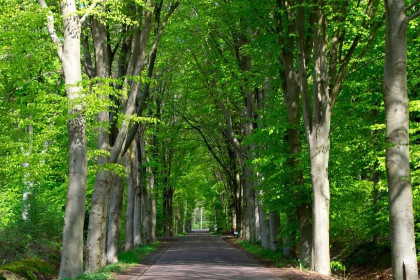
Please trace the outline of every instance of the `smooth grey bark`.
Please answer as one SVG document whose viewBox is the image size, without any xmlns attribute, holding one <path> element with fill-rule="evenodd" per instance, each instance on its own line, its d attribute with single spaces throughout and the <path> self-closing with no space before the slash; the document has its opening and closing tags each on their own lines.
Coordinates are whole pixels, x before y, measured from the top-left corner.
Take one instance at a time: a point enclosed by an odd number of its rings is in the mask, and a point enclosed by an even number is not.
<svg viewBox="0 0 420 280">
<path fill-rule="evenodd" d="M 78 100 L 82 95 L 82 88 L 81 83 L 82 79 L 80 57 L 80 40 L 81 26 L 79 17 L 77 14 L 76 4 L 74 0 L 63 0 L 61 3 L 61 12 L 64 29 L 64 39 L 62 43 L 57 35 L 54 26 L 54 16 L 50 13 L 47 17 L 47 28 L 51 39 L 55 46 L 63 68 L 66 87 L 66 93 L 69 103 L 68 112 L 69 116 L 68 125 L 69 151 L 69 180 L 67 192 L 63 234 L 63 242 L 60 267 L 59 279 L 69 278 L 74 279 L 83 273 L 83 229 L 85 210 L 85 204 L 87 173 L 86 119 L 83 113 L 84 109 L 84 104 Z M 40 6 L 46 9 L 49 8 L 44 0 L 38 0 Z"/>
<path fill-rule="evenodd" d="M 415 12 L 410 16 L 406 15 L 407 9 L 403 0 L 384 0 L 386 24 L 386 42 L 384 76 L 384 94 L 386 121 L 386 166 L 389 196 L 389 212 L 392 255 L 393 279 L 399 280 L 412 279 L 418 279 L 418 270 L 416 256 L 416 250 L 414 228 L 412 189 L 410 175 L 409 138 L 409 114 L 407 88 L 407 46 L 406 31 L 409 20 L 419 16 L 420 12 Z M 408 8 L 416 4 L 414 2 Z"/>
<path fill-rule="evenodd" d="M 288 180 L 292 188 L 299 186 L 303 186 L 303 172 L 300 166 L 301 140 L 300 125 L 301 116 L 300 113 L 299 87 L 298 73 L 294 68 L 294 55 L 293 51 L 295 37 L 284 33 L 283 21 L 280 15 L 277 15 L 276 22 L 280 47 L 282 48 L 281 57 L 280 61 L 283 67 L 281 72 L 282 80 L 282 86 L 284 93 L 284 101 L 287 110 L 288 124 L 287 140 L 289 148 L 289 158 L 288 160 L 291 171 Z M 300 233 L 300 244 L 301 252 L 300 257 L 301 261 L 305 266 L 309 266 L 309 262 L 311 257 L 311 246 L 308 247 L 308 244 L 312 244 L 312 227 L 306 224 L 312 220 L 305 217 L 298 218 Z M 296 23 L 296 11 L 290 7 L 290 1 L 277 1 L 279 8 L 288 10 L 285 21 L 287 25 L 287 30 L 294 30 Z M 302 202 L 302 196 L 298 196 L 293 198 L 297 202 L 296 206 L 296 212 L 302 214 L 307 213 L 298 209 L 309 209 L 308 202 Z M 290 247 L 286 245 L 284 249 L 284 254 L 290 258 L 295 257 L 292 253 Z M 289 243 L 288 240 L 290 236 L 286 236 L 285 244 Z M 302 5 L 298 10 L 302 14 Z"/>
<path fill-rule="evenodd" d="M 358 61 L 349 63 L 360 41 L 360 35 L 355 36 L 346 52 L 341 52 L 344 39 L 347 31 L 341 26 L 332 32 L 331 43 L 328 45 L 328 37 L 326 7 L 330 5 L 327 0 L 311 1 L 311 25 L 313 34 L 308 34 L 305 25 L 306 8 L 303 0 L 297 0 L 298 5 L 296 20 L 296 35 L 298 77 L 302 100 L 305 132 L 308 143 L 311 161 L 311 175 L 314 199 L 313 204 L 313 248 L 312 269 L 325 275 L 330 275 L 329 230 L 329 209 L 330 199 L 328 173 L 328 166 L 330 147 L 330 136 L 331 110 L 340 91 L 349 69 L 354 69 Z M 358 58 L 363 59 L 380 25 L 373 20 L 377 10 L 377 1 L 368 1 L 365 5 L 365 16 L 369 19 L 362 21 L 361 28 L 369 29 L 369 37 L 360 52 Z M 312 75 L 313 84 L 312 105 L 309 100 L 307 68 L 307 60 L 312 57 L 314 68 Z M 330 6 L 334 13 L 340 14 L 339 22 L 344 22 L 347 17 L 348 2 L 344 2 L 341 6 L 338 2 Z M 329 60 L 326 58 L 329 53 Z"/>
<path fill-rule="evenodd" d="M 255 209 L 254 207 L 255 230 L 256 234 L 255 235 L 255 241 L 257 242 L 261 241 L 261 223 L 260 219 L 259 210 L 260 205 L 259 204 L 258 197 L 255 193 Z"/>
<path fill-rule="evenodd" d="M 27 221 L 29 219 L 30 215 L 31 205 L 31 201 L 34 196 L 33 187 L 34 187 L 34 183 L 31 177 L 32 177 L 30 171 L 26 171 L 24 175 L 23 182 L 24 187 L 22 197 L 22 211 L 21 215 L 23 221 Z M 30 144 L 32 142 L 33 134 L 33 125 L 31 124 L 26 127 L 25 131 L 28 135 L 29 140 Z M 30 156 L 32 152 L 30 146 L 26 151 L 23 146 L 22 148 L 21 146 L 21 150 L 24 157 L 26 157 Z M 25 161 L 22 165 L 24 169 L 29 169 L 30 165 L 30 163 Z"/>
<path fill-rule="evenodd" d="M 186 201 L 184 207 L 183 217 L 182 222 L 182 233 L 186 233 L 187 231 L 187 223 L 188 207 L 188 201 Z"/>
<path fill-rule="evenodd" d="M 157 222 L 156 220 L 157 216 L 156 207 L 156 199 L 155 180 L 154 173 L 151 167 L 147 167 L 147 186 L 149 194 L 150 199 L 149 222 L 149 238 L 150 242 L 155 242 L 156 240 L 156 226 Z"/>
<path fill-rule="evenodd" d="M 296 233 L 293 229 L 288 231 L 288 233 L 284 236 L 283 243 L 283 255 L 287 258 L 293 259 L 296 258 L 296 248 L 295 241 Z M 289 228 L 293 228 L 293 223 L 295 223 L 295 213 L 287 213 L 286 216 L 286 226 Z"/>
<path fill-rule="evenodd" d="M 134 214 L 134 225 L 133 229 L 134 243 L 135 246 L 139 246 L 143 244 L 142 227 L 142 200 L 143 178 L 144 173 L 143 170 L 143 156 L 144 152 L 142 151 L 144 148 L 139 138 L 139 133 L 143 133 L 141 131 L 137 131 L 136 148 L 136 155 L 137 179 L 136 181 L 137 183 L 135 190 Z"/>
<path fill-rule="evenodd" d="M 94 190 L 92 197 L 89 219 L 88 232 L 86 243 L 86 261 L 85 270 L 91 272 L 96 271 L 105 265 L 106 259 L 105 255 L 106 247 L 105 248 L 106 224 L 109 198 L 112 179 L 112 172 L 103 167 L 109 162 L 108 156 L 99 156 L 97 162 L 99 169 L 96 174 Z M 95 59 L 95 75 L 98 79 L 110 77 L 110 55 L 109 51 L 106 26 L 98 19 L 92 17 L 92 31 Z M 98 150 L 106 151 L 110 151 L 110 136 L 105 125 L 109 123 L 109 116 L 108 109 L 104 108 L 97 116 L 99 124 L 98 133 Z M 101 92 L 98 97 L 106 102 L 110 98 L 106 92 Z M 99 88 L 103 84 L 99 79 Z"/>
<path fill-rule="evenodd" d="M 280 241 L 278 236 L 280 232 L 280 217 L 278 212 L 274 211 L 273 211 L 269 213 L 269 234 L 270 244 L 269 246 L 272 251 L 277 250 L 278 250 L 280 245 Z"/>
<path fill-rule="evenodd" d="M 111 188 L 110 197 L 109 211 L 108 220 L 107 245 L 106 252 L 106 263 L 114 263 L 118 262 L 119 243 L 121 227 L 121 218 L 123 202 L 123 192 L 124 186 L 122 178 L 118 174 L 113 174 L 112 184 Z"/>
<path fill-rule="evenodd" d="M 143 164 L 142 171 L 142 176 L 143 180 L 141 192 L 141 225 L 143 229 L 143 236 L 142 236 L 144 243 L 150 243 L 149 217 L 149 211 L 150 205 L 149 200 L 149 195 L 147 183 L 147 173 L 146 169 Z M 146 126 L 144 125 L 140 131 L 138 138 L 140 144 L 141 150 L 141 158 L 143 162 L 147 162 L 146 159 L 146 150 L 145 152 L 146 147 L 145 134 Z M 151 78 L 151 72 L 150 75 Z"/>
<path fill-rule="evenodd" d="M 149 200 L 150 198 L 149 205 L 150 209 L 149 210 L 149 241 L 152 243 L 156 241 L 156 230 L 157 220 L 156 197 L 156 192 L 157 188 L 155 178 L 157 177 L 157 173 L 156 168 L 149 165 L 146 168 L 146 178 L 147 190 L 149 194 Z M 150 154 L 153 156 L 157 156 L 157 143 L 158 141 L 155 133 L 149 143 L 147 137 L 145 143 L 150 149 Z M 147 163 L 150 163 L 150 159 L 147 153 L 145 159 Z"/>
<path fill-rule="evenodd" d="M 311 176 L 313 191 L 313 250 L 312 269 L 324 275 L 330 275 L 329 228 L 329 208 L 330 198 L 328 174 L 328 165 L 330 144 L 331 98 L 330 100 L 327 66 L 327 32 L 326 17 L 321 9 L 325 4 L 323 0 L 315 6 L 313 13 L 314 22 L 317 27 L 314 31 L 313 45 L 314 49 L 313 53 L 314 57 L 313 88 L 313 118 L 311 115 L 306 70 L 304 39 L 304 27 L 305 21 L 304 17 L 305 13 L 303 8 L 299 8 L 297 16 L 297 34 L 296 43 L 298 50 L 298 56 L 297 60 L 300 90 L 302 95 L 302 102 L 306 136 L 308 141 L 311 167 Z"/>
<path fill-rule="evenodd" d="M 330 275 L 329 224 L 330 190 L 329 186 L 328 169 L 330 146 L 331 103 L 329 91 L 327 64 L 327 23 L 326 18 L 320 6 L 326 3 L 319 3 L 318 8 L 314 11 L 315 19 L 315 23 L 320 27 L 315 30 L 314 39 L 314 60 L 313 85 L 313 112 L 315 116 L 311 132 L 307 134 L 309 150 L 311 161 L 311 176 L 313 191 L 313 260 L 312 264 L 314 270 L 324 275 Z"/>
<path fill-rule="evenodd" d="M 307 205 L 303 205 L 298 207 L 296 212 L 299 224 L 300 232 L 300 260 L 304 267 L 310 267 L 311 263 L 312 253 L 312 207 Z"/>
<path fill-rule="evenodd" d="M 267 214 L 265 210 L 263 209 L 262 205 L 261 200 L 257 200 L 259 201 L 258 210 L 260 223 L 261 241 L 261 246 L 264 248 L 269 249 L 270 247 L 270 232 L 269 221 L 267 218 Z M 262 195 L 262 190 L 261 193 Z"/>
<path fill-rule="evenodd" d="M 150 242 L 150 238 L 149 233 L 150 235 L 149 224 L 149 206 L 150 208 L 149 202 L 149 198 L 146 187 L 144 187 L 142 191 L 141 202 L 141 211 L 143 234 L 143 239 L 146 244 Z"/>
<path fill-rule="evenodd" d="M 126 220 L 125 227 L 125 251 L 134 250 L 134 210 L 135 198 L 136 178 L 135 155 L 135 148 L 133 144 L 132 145 L 128 152 L 125 156 L 125 168 L 126 172 L 127 192 Z"/>
</svg>

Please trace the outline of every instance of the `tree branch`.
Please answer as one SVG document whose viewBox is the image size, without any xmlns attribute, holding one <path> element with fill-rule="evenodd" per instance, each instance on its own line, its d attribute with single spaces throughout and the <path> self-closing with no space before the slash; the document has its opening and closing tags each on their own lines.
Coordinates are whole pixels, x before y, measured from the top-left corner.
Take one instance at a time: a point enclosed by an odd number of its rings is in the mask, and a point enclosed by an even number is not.
<svg viewBox="0 0 420 280">
<path fill-rule="evenodd" d="M 90 15 L 93 11 L 96 6 L 99 2 L 104 1 L 102 0 L 94 0 L 91 4 L 86 10 L 85 14 L 81 17 L 80 22 L 81 25 Z"/>
<path fill-rule="evenodd" d="M 38 0 L 39 5 L 43 8 L 48 9 L 47 22 L 46 24 L 49 35 L 52 41 L 56 48 L 57 53 L 61 61 L 62 60 L 63 48 L 63 47 L 54 27 L 54 16 L 45 1 L 46 0 Z"/>
<path fill-rule="evenodd" d="M 415 1 L 405 8 L 404 9 L 405 13 L 406 12 L 412 8 L 417 4 L 420 3 L 420 0 L 415 0 Z"/>
<path fill-rule="evenodd" d="M 166 24 L 170 17 L 178 6 L 181 0 L 176 0 L 176 2 L 171 5 L 169 10 L 165 16 L 163 20 L 161 25 L 159 26 L 158 31 L 154 40 L 152 44 L 148 54 L 146 58 L 146 64 L 150 62 L 149 61 L 153 53 L 156 49 L 160 39 L 162 35 L 165 28 Z"/>
<path fill-rule="evenodd" d="M 226 172 L 232 182 L 235 183 L 235 180 L 229 169 L 226 166 L 220 159 L 214 151 L 207 139 L 199 127 L 192 124 L 190 120 L 188 120 L 185 116 L 180 114 L 181 117 L 194 129 L 198 132 L 203 139 L 205 144 L 210 152 L 216 160 Z"/>
<path fill-rule="evenodd" d="M 408 22 L 417 17 L 420 16 L 420 10 L 414 13 L 410 16 L 407 18 L 407 22 Z"/>
</svg>

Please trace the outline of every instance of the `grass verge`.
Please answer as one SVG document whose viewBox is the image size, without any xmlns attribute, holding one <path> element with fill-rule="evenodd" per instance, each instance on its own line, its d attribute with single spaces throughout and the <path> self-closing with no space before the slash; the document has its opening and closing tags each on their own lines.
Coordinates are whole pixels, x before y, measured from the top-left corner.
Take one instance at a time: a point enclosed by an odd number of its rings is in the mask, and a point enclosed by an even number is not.
<svg viewBox="0 0 420 280">
<path fill-rule="evenodd" d="M 148 255 L 152 252 L 156 250 L 156 249 L 159 244 L 157 241 L 156 243 L 150 244 L 143 246 L 137 248 L 131 251 L 123 252 L 119 254 L 119 262 L 117 263 L 108 265 L 101 269 L 101 271 L 94 273 L 85 273 L 78 278 L 78 280 L 103 280 L 114 279 L 115 273 L 118 273 L 130 267 L 139 263 Z"/>
<path fill-rule="evenodd" d="M 242 247 L 244 249 L 252 254 L 264 259 L 271 261 L 275 263 L 276 267 L 291 267 L 296 266 L 299 264 L 295 261 L 284 258 L 282 251 L 278 250 L 273 251 L 269 249 L 266 249 L 255 243 L 251 243 L 247 241 L 241 240 L 236 241 L 236 243 Z"/>
</svg>

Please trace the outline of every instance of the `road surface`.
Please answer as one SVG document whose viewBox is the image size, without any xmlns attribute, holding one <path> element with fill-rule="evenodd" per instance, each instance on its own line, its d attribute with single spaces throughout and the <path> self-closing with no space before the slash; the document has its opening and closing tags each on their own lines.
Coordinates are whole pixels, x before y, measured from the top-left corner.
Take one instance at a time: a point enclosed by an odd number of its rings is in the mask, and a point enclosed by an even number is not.
<svg viewBox="0 0 420 280">
<path fill-rule="evenodd" d="M 249 280 L 254 279 L 269 280 L 280 279 L 263 267 L 259 266 L 253 258 L 233 247 L 218 236 L 213 236 L 206 232 L 198 231 L 178 238 L 159 259 L 140 276 L 131 275 L 133 280 L 182 279 L 234 279 Z"/>
</svg>

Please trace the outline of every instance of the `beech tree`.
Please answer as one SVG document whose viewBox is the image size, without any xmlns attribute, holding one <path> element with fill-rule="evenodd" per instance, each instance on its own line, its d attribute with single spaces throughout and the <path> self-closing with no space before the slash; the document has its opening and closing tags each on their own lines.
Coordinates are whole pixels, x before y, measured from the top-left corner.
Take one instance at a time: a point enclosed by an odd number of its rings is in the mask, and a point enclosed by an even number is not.
<svg viewBox="0 0 420 280">
<path fill-rule="evenodd" d="M 410 174 L 409 137 L 409 116 L 407 86 L 407 43 L 406 30 L 409 22 L 420 15 L 420 11 L 411 11 L 420 1 L 414 1 L 409 6 L 405 6 L 404 1 L 392 0 L 385 0 L 386 41 L 384 75 L 384 94 L 386 121 L 386 166 L 389 194 L 389 214 L 391 234 L 393 279 L 416 279 L 418 275 L 414 230 L 413 203 Z"/>
<path fill-rule="evenodd" d="M 80 99 L 83 95 L 81 83 L 82 79 L 80 58 L 80 45 L 81 23 L 89 13 L 87 13 L 80 19 L 77 13 L 77 8 L 74 0 L 61 1 L 61 15 L 63 20 L 64 34 L 64 40 L 62 44 L 54 28 L 54 16 L 48 12 L 46 25 L 52 41 L 57 49 L 57 53 L 61 61 L 64 73 L 66 86 L 66 92 L 69 104 L 69 119 L 68 123 L 69 143 L 69 181 L 67 193 L 65 217 L 63 235 L 63 244 L 60 271 L 60 279 L 67 278 L 75 278 L 83 273 L 83 227 L 85 207 L 85 200 L 87 173 L 86 119 L 83 113 L 84 106 Z M 47 3 L 43 0 L 38 1 L 43 8 L 48 9 Z"/>
</svg>

